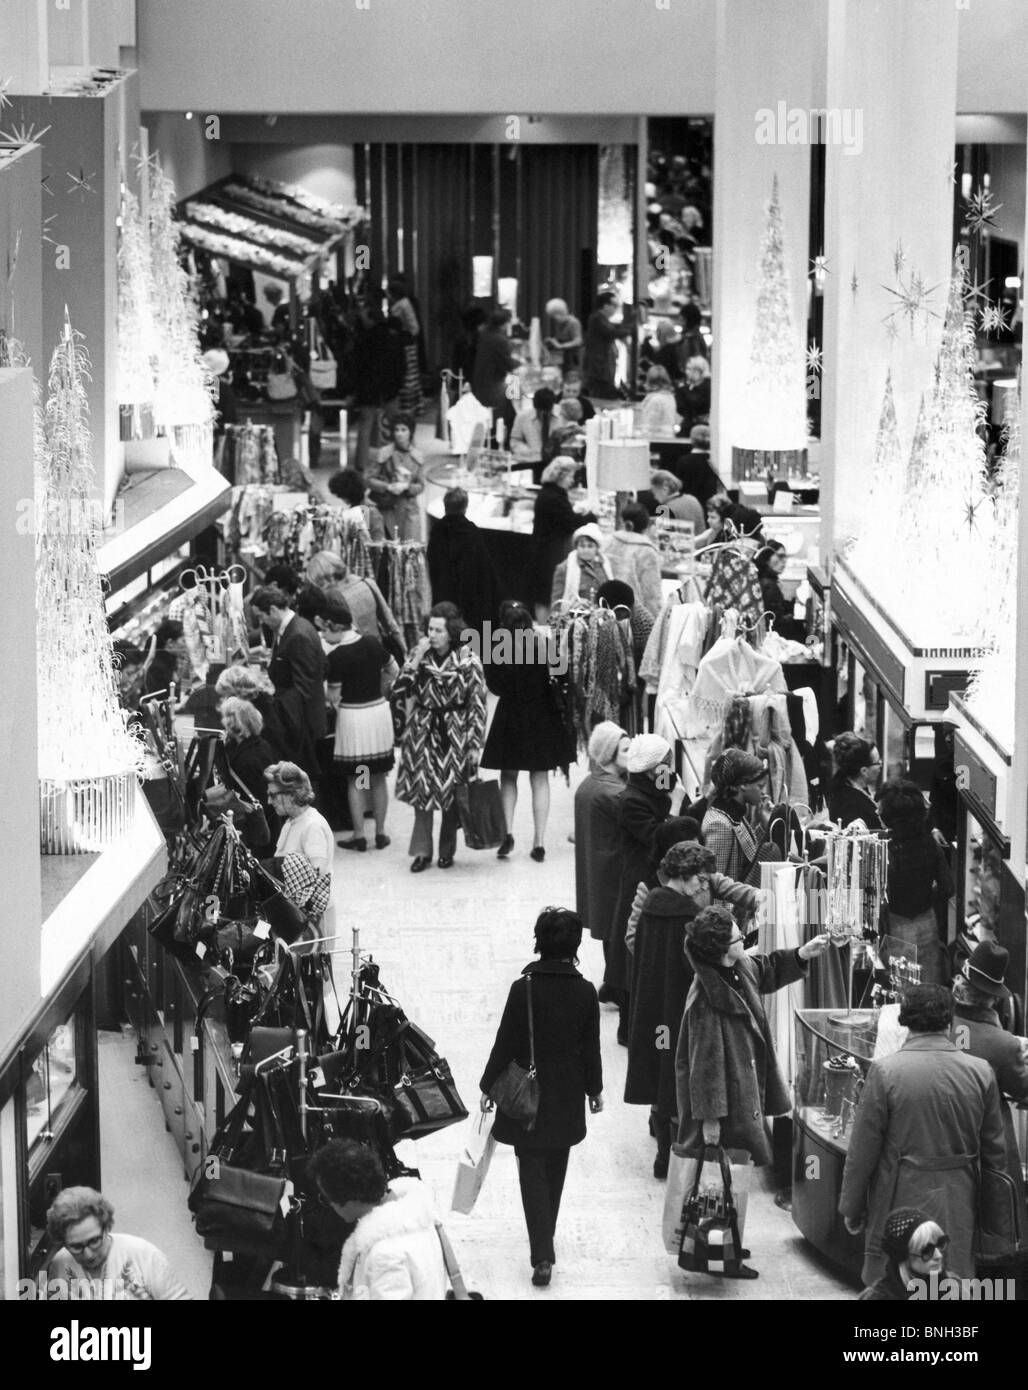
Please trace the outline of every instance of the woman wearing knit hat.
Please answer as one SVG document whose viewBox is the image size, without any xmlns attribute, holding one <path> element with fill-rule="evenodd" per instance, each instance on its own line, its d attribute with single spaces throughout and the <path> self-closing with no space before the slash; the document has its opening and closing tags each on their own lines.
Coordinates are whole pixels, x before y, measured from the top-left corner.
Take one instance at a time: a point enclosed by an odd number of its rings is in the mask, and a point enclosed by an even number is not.
<svg viewBox="0 0 1028 1390">
<path fill-rule="evenodd" d="M 859 1301 L 909 1301 L 915 1292 L 919 1292 L 916 1281 L 937 1281 L 945 1277 L 945 1252 L 949 1242 L 947 1236 L 940 1226 L 918 1208 L 906 1207 L 889 1212 L 882 1235 L 882 1248 L 888 1262 L 883 1276 L 859 1295 Z"/>
<path fill-rule="evenodd" d="M 745 881 L 755 862 L 766 836 L 771 811 L 766 766 L 758 757 L 733 747 L 716 759 L 710 772 L 714 794 L 709 802 L 702 826 L 707 847 L 715 854 L 718 872 L 738 881 Z"/>
<path fill-rule="evenodd" d="M 597 592 L 603 584 L 611 579 L 611 571 L 601 552 L 603 536 L 597 523 L 587 523 L 576 530 L 572 537 L 573 548 L 565 559 L 554 570 L 551 600 L 552 605 L 562 602 L 568 604 L 578 601 L 597 602 Z"/>
<path fill-rule="evenodd" d="M 604 977 L 605 997 L 619 1005 L 618 1042 L 627 1047 L 629 984 L 629 962 L 625 945 L 625 930 L 638 883 L 647 878 L 655 867 L 656 832 L 669 816 L 675 778 L 672 749 L 665 739 L 653 734 L 634 737 L 629 748 L 627 763 L 628 780 L 624 794 L 618 799 L 617 810 L 621 852 L 617 904 L 613 915 L 610 942 Z"/>
<path fill-rule="evenodd" d="M 588 743 L 589 773 L 577 787 L 574 797 L 574 833 L 576 880 L 576 909 L 589 935 L 603 943 L 605 961 L 609 953 L 613 917 L 619 891 L 621 843 L 616 804 L 625 790 L 626 763 L 631 740 L 623 729 L 611 720 L 595 725 Z M 614 1002 L 605 984 L 600 991 L 601 1002 Z"/>
</svg>

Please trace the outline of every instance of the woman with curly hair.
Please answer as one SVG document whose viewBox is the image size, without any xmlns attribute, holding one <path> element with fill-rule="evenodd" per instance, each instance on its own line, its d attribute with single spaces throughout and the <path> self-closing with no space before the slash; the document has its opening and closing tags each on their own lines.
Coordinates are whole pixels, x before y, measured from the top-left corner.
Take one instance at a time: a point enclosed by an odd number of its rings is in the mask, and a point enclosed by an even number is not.
<svg viewBox="0 0 1028 1390">
<path fill-rule="evenodd" d="M 88 1298 L 106 1301 L 181 1301 L 191 1299 L 191 1295 L 175 1275 L 162 1252 L 145 1239 L 113 1231 L 114 1207 L 101 1193 L 87 1186 L 72 1186 L 59 1191 L 47 1213 L 47 1234 L 57 1249 L 48 1266 L 48 1282 L 58 1287 L 47 1297 L 59 1299 Z"/>
<path fill-rule="evenodd" d="M 369 463 L 366 473 L 368 488 L 381 513 L 391 539 L 422 541 L 423 533 L 419 496 L 424 490 L 424 456 L 412 446 L 415 424 L 414 416 L 401 412 L 393 417 L 391 424 L 392 448 L 383 451 L 378 460 Z"/>
</svg>

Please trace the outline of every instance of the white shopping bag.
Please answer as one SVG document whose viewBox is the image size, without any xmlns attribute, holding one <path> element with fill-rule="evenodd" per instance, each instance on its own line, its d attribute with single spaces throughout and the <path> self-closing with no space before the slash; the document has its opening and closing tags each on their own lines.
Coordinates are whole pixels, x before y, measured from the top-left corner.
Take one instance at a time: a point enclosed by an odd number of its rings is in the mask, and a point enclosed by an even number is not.
<svg viewBox="0 0 1028 1390">
<path fill-rule="evenodd" d="M 494 1109 L 487 1112 L 480 1111 L 470 1118 L 463 1148 L 459 1158 L 451 1206 L 451 1210 L 463 1214 L 471 1214 L 485 1179 L 496 1144 L 492 1131 L 495 1114 Z"/>
</svg>

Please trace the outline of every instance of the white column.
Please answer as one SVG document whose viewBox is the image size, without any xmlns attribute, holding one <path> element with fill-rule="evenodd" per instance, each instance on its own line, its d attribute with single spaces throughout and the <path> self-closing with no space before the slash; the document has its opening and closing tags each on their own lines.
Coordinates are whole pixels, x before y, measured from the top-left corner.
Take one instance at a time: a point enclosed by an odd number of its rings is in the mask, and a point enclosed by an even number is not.
<svg viewBox="0 0 1028 1390">
<path fill-rule="evenodd" d="M 788 112 L 808 112 L 815 103 L 814 57 L 819 27 L 815 8 L 801 0 L 719 0 L 717 12 L 715 113 L 714 118 L 712 459 L 724 479 L 730 480 L 733 421 L 744 413 L 758 290 L 757 261 L 773 179 L 777 173 L 783 218 L 793 324 L 800 350 L 805 340 L 811 150 L 809 143 L 788 143 Z M 762 112 L 772 112 L 781 143 L 761 143 L 768 129 Z M 803 393 L 803 352 L 799 350 L 796 391 Z"/>
<path fill-rule="evenodd" d="M 38 93 L 44 90 L 48 76 L 47 0 L 0 0 L 0 81 L 10 80 L 8 90 L 12 92 Z M 6 123 L 0 115 L 0 127 Z"/>
<path fill-rule="evenodd" d="M 1028 579 L 1028 490 L 1023 482 L 1024 470 L 1022 461 L 1022 480 L 1019 513 L 1019 539 L 1017 573 L 1017 657 L 1015 681 L 1015 734 L 1006 821 L 1011 841 L 1010 870 L 1019 881 L 1024 883 L 1028 874 L 1028 614 L 1028 604 L 1023 597 L 1024 586 Z M 1025 429 L 1028 401 L 1026 396 L 1022 402 L 1022 441 L 1026 438 Z M 1028 235 L 1028 218 L 1026 218 L 1026 235 Z M 1026 288 L 1022 285 L 1022 299 Z M 1022 460 L 1024 456 L 1024 446 L 1022 442 Z"/>
<path fill-rule="evenodd" d="M 957 7 L 923 0 L 829 0 L 827 103 L 862 137 L 850 146 L 830 143 L 827 150 L 824 363 L 822 394 L 822 555 L 830 554 L 833 541 L 852 533 L 852 520 L 868 473 L 887 371 L 891 367 L 900 437 L 905 450 L 910 448 L 921 394 L 930 392 L 942 321 L 923 311 L 912 321 L 896 313 L 894 337 L 884 321 L 901 303 L 889 290 L 909 287 L 914 275 L 936 289 L 927 307 L 943 314 L 952 260 L 952 217 L 957 65 Z"/>
</svg>

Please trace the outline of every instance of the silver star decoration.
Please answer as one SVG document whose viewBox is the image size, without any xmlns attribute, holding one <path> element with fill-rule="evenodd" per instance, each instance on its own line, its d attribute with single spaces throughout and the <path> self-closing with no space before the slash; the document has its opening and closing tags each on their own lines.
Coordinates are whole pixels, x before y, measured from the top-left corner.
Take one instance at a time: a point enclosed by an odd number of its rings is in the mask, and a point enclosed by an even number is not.
<svg viewBox="0 0 1028 1390">
<path fill-rule="evenodd" d="M 980 188 L 966 203 L 966 208 L 964 224 L 973 235 L 980 235 L 985 228 L 995 228 L 994 216 L 1005 205 L 993 203 L 991 192 L 988 188 Z"/>
<path fill-rule="evenodd" d="M 984 282 L 975 281 L 967 284 L 964 294 L 966 308 L 971 312 L 987 307 L 990 302 L 990 298 L 987 292 L 988 286 L 992 283 L 991 279 Z"/>
<path fill-rule="evenodd" d="M 84 195 L 95 191 L 90 181 L 95 176 L 95 171 L 87 176 L 84 170 L 81 166 L 77 176 L 71 171 L 66 172 L 71 184 L 70 192 L 78 191 Z"/>
<path fill-rule="evenodd" d="M 13 80 L 11 76 L 0 81 L 0 113 L 6 108 L 13 105 L 8 94 L 8 90 Z"/>
<path fill-rule="evenodd" d="M 823 349 L 815 342 L 810 345 L 806 351 L 806 369 L 808 375 L 821 373 L 823 368 Z"/>
<path fill-rule="evenodd" d="M 57 244 L 51 233 L 54 230 L 53 225 L 56 220 L 56 214 L 52 214 L 43 219 L 42 226 L 42 238 L 43 242 L 56 246 Z"/>
<path fill-rule="evenodd" d="M 959 176 L 959 169 L 958 162 L 947 159 L 946 164 L 945 173 L 946 179 L 951 187 L 955 187 Z"/>
<path fill-rule="evenodd" d="M 976 515 L 982 499 L 976 501 L 970 496 L 964 501 L 964 519 L 968 527 L 969 534 L 973 534 L 976 529 Z"/>
<path fill-rule="evenodd" d="M 890 341 L 893 342 L 898 338 L 898 325 L 893 318 L 889 318 L 885 324 L 886 332 Z"/>
<path fill-rule="evenodd" d="M 827 257 L 823 253 L 814 257 L 810 263 L 810 272 L 816 276 L 823 276 L 830 273 L 828 268 L 829 262 Z"/>
<path fill-rule="evenodd" d="M 910 275 L 909 281 L 905 284 L 902 275 L 897 274 L 897 288 L 883 286 L 897 302 L 883 321 L 885 323 L 898 317 L 908 319 L 912 334 L 917 317 L 939 317 L 937 311 L 932 307 L 931 298 L 939 288 L 939 284 L 929 287 L 920 272 L 913 271 Z"/>
<path fill-rule="evenodd" d="M 160 170 L 159 156 L 157 152 L 144 156 L 137 144 L 133 146 L 131 157 L 136 165 L 139 176 L 142 180 L 145 172 L 147 177 L 157 174 Z"/>
<path fill-rule="evenodd" d="M 902 269 L 906 262 L 906 254 L 903 249 L 901 240 L 898 244 L 893 258 L 894 264 L 894 274 L 898 277 L 900 276 Z"/>
<path fill-rule="evenodd" d="M 851 292 L 854 298 L 858 290 L 858 277 L 855 268 L 854 268 L 851 280 Z"/>
<path fill-rule="evenodd" d="M 49 186 L 49 181 L 51 176 L 48 174 L 41 177 L 41 187 L 47 195 L 53 197 L 54 195 L 53 191 Z"/>
<path fill-rule="evenodd" d="M 26 124 L 23 119 L 18 125 L 12 127 L 8 130 L 0 130 L 0 144 L 12 144 L 19 145 L 39 142 L 53 128 L 49 125 L 37 131 L 34 122 Z"/>
<path fill-rule="evenodd" d="M 980 327 L 982 332 L 988 335 L 1008 327 L 1007 318 L 1007 311 L 1001 306 L 989 304 L 982 310 L 980 318 Z"/>
</svg>

